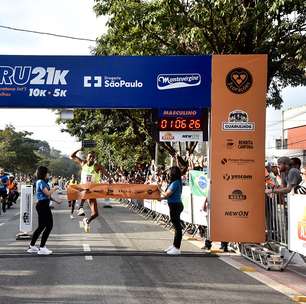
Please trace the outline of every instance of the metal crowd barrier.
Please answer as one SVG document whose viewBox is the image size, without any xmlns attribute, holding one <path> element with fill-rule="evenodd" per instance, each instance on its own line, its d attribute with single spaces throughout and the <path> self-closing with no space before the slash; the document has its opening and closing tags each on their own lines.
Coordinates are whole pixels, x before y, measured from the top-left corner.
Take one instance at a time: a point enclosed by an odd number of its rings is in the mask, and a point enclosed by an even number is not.
<svg viewBox="0 0 306 304">
<path fill-rule="evenodd" d="M 266 195 L 266 201 L 265 199 L 266 209 L 266 224 L 267 242 L 273 242 L 286 247 L 288 246 L 288 213 L 287 196 L 275 194 L 271 196 Z"/>
<path fill-rule="evenodd" d="M 241 244 L 240 248 L 241 254 L 243 257 L 268 270 L 279 270 L 281 271 L 285 269 L 285 261 L 279 252 L 277 252 L 276 248 L 283 247 L 287 247 L 288 243 L 288 217 L 287 198 L 283 195 L 274 194 L 265 196 L 265 205 L 266 227 L 266 244 Z"/>
<path fill-rule="evenodd" d="M 272 195 L 266 195 L 265 203 L 266 217 L 266 244 L 241 244 L 240 249 L 242 257 L 243 256 L 247 259 L 268 270 L 273 269 L 282 271 L 290 264 L 292 260 L 298 253 L 289 251 L 288 246 L 288 195 L 274 194 Z M 286 252 L 288 256 L 286 258 L 283 252 Z M 300 254 L 301 260 L 305 259 Z"/>
<path fill-rule="evenodd" d="M 285 259 L 280 249 L 283 248 L 288 249 L 288 205 L 287 196 L 274 194 L 270 196 L 266 195 L 265 205 L 266 223 L 266 242 L 263 244 L 234 244 L 243 257 L 268 270 L 284 270 L 291 261 L 296 253 L 294 252 L 290 253 L 289 258 Z M 145 219 L 150 220 L 161 225 L 165 228 L 171 229 L 172 226 L 169 215 L 161 213 L 146 207 L 143 201 L 127 199 L 122 201 L 126 206 L 126 207 L 144 217 Z M 186 222 L 182 222 L 183 228 L 183 234 L 187 233 L 193 237 L 201 230 L 204 237 L 207 227 Z M 203 233 L 203 228 L 206 228 Z"/>
<path fill-rule="evenodd" d="M 132 199 L 125 199 L 120 201 L 128 208 L 132 211 L 142 216 L 147 220 L 150 220 L 162 226 L 167 229 L 172 229 L 173 227 L 172 222 L 171 224 L 170 216 L 166 214 L 160 213 L 154 210 L 145 207 L 143 201 L 136 200 Z M 183 235 L 187 233 L 191 236 L 189 237 L 195 237 L 199 230 L 200 225 L 196 225 L 191 223 L 189 223 L 182 221 Z"/>
</svg>

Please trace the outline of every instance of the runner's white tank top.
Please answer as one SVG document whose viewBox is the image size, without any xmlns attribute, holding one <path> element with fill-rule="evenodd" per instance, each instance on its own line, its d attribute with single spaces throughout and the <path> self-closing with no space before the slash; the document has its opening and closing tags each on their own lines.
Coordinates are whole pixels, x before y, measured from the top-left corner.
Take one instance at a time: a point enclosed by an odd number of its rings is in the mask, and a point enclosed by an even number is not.
<svg viewBox="0 0 306 304">
<path fill-rule="evenodd" d="M 84 165 L 83 165 L 81 173 L 81 182 L 82 184 L 91 183 L 99 183 L 100 181 L 100 174 L 95 171 L 94 165 L 90 166 L 86 164 Z"/>
</svg>

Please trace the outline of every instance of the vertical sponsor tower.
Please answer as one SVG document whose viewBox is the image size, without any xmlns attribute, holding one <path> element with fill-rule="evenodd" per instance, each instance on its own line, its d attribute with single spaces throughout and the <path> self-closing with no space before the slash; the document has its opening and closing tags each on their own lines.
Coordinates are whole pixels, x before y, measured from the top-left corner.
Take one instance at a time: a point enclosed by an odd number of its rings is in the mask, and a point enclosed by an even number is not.
<svg viewBox="0 0 306 304">
<path fill-rule="evenodd" d="M 265 241 L 265 216 L 264 193 L 265 124 L 267 62 L 267 55 L 232 55 L 228 56 L 214 55 L 212 59 L 212 98 L 211 133 L 211 183 L 210 200 L 211 204 L 210 215 L 210 236 L 213 241 L 260 242 Z"/>
</svg>

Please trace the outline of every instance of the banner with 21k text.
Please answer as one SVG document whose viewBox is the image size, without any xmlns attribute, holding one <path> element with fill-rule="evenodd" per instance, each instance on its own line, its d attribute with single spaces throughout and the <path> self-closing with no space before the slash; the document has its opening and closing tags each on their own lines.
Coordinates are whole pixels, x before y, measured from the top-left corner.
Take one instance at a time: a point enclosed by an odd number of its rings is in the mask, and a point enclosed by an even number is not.
<svg viewBox="0 0 306 304">
<path fill-rule="evenodd" d="M 210 238 L 215 241 L 261 242 L 265 241 L 264 169 L 265 125 L 267 55 L 242 55 L 222 56 L 214 55 L 212 63 L 212 97 L 211 142 L 211 178 L 210 207 Z"/>
</svg>

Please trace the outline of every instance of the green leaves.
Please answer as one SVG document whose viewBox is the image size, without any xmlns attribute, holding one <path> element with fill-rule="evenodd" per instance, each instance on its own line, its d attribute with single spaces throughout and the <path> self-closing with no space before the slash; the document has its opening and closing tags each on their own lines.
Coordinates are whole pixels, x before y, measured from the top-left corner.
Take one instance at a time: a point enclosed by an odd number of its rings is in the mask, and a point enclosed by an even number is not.
<svg viewBox="0 0 306 304">
<path fill-rule="evenodd" d="M 99 160 L 108 168 L 109 166 L 114 167 L 122 166 L 127 169 L 132 169 L 137 162 L 149 162 L 154 156 L 154 141 L 151 135 L 151 110 L 104 110 L 74 110 L 74 120 L 65 122 L 67 127 L 66 131 L 73 135 L 75 135 L 81 139 L 94 139 L 97 143 L 97 153 Z"/>
<path fill-rule="evenodd" d="M 98 55 L 175 55 L 198 54 L 241 54 L 264 53 L 269 54 L 268 88 L 270 88 L 268 103 L 277 107 L 281 106 L 280 90 L 286 86 L 306 85 L 305 73 L 306 63 L 306 5 L 304 0 L 204 0 L 149 0 L 145 1 L 127 0 L 95 0 L 95 8 L 96 14 L 109 16 L 108 32 L 99 39 L 94 53 Z M 273 81 L 278 83 L 277 87 L 273 85 Z"/>
<path fill-rule="evenodd" d="M 27 137 L 32 133 L 26 132 L 16 132 L 13 126 L 7 126 L 4 130 L 0 130 L 0 163 L 2 167 L 9 171 L 16 172 L 25 172 L 29 173 L 34 171 L 39 158 L 35 152 L 36 148 L 35 141 Z"/>
<path fill-rule="evenodd" d="M 33 174 L 35 171 L 38 165 L 43 165 L 47 166 L 52 174 L 63 176 L 69 176 L 74 173 L 77 174 L 80 168 L 69 159 L 61 155 L 60 151 L 55 150 L 50 148 L 49 144 L 46 141 L 36 140 L 27 137 L 32 134 L 28 132 L 16 132 L 13 126 L 7 126 L 4 130 L 0 130 L 0 166 L 8 171 L 29 174 Z"/>
</svg>

